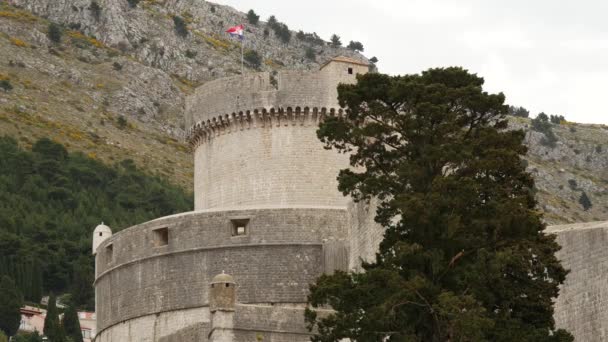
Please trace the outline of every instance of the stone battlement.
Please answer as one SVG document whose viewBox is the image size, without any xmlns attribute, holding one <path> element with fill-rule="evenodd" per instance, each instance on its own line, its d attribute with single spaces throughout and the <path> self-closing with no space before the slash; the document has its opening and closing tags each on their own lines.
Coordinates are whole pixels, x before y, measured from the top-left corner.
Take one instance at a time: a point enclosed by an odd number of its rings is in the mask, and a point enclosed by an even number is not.
<svg viewBox="0 0 608 342">
<path fill-rule="evenodd" d="M 315 72 L 295 71 L 283 71 L 274 76 L 267 72 L 247 74 L 215 80 L 200 86 L 192 96 L 188 98 L 186 105 L 187 140 L 194 145 L 217 130 L 234 125 L 254 125 L 258 122 L 279 121 L 287 119 L 290 114 L 297 118 L 298 114 L 312 114 L 315 120 L 319 114 L 339 112 L 340 108 L 337 98 L 337 85 L 341 83 L 356 83 L 356 75 L 368 73 L 368 65 L 342 59 L 334 59 Z"/>
</svg>

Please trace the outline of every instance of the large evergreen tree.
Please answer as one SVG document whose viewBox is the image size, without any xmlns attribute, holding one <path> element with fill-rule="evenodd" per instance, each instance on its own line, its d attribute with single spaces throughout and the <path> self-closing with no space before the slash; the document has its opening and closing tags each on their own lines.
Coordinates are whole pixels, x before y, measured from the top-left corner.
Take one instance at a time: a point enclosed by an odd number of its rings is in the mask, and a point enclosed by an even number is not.
<svg viewBox="0 0 608 342">
<path fill-rule="evenodd" d="M 3 276 L 0 280 L 0 331 L 4 332 L 6 336 L 12 336 L 17 332 L 20 324 L 21 318 L 20 308 L 22 307 L 23 303 L 22 295 L 11 278 L 7 276 Z"/>
<path fill-rule="evenodd" d="M 313 307 L 330 305 L 336 312 L 320 318 L 313 310 L 307 310 L 307 322 L 317 331 L 313 341 L 337 341 L 343 338 L 361 341 L 572 341 L 571 335 L 554 327 L 552 300 L 558 295 L 558 286 L 565 280 L 566 272 L 554 255 L 559 249 L 554 236 L 543 233 L 545 227 L 533 196 L 533 179 L 525 170 L 521 158 L 526 152 L 523 131 L 506 130 L 508 109 L 503 94 L 488 94 L 482 90 L 483 79 L 460 68 L 429 69 L 421 74 L 390 77 L 379 73 L 359 76 L 357 85 L 340 85 L 338 89 L 340 105 L 349 109 L 344 117 L 330 117 L 321 124 L 318 135 L 327 147 L 350 153 L 352 169 L 340 171 L 339 189 L 360 202 L 374 197 L 379 200 L 376 221 L 387 229 L 374 262 L 364 264 L 364 273 L 324 275 L 312 286 L 309 301 Z"/>
<path fill-rule="evenodd" d="M 70 340 L 70 342 L 83 342 L 83 338 L 80 324 L 76 307 L 72 302 L 66 309 L 64 313 L 63 323 L 63 327 L 66 335 Z"/>
<path fill-rule="evenodd" d="M 65 333 L 59 317 L 59 313 L 58 309 L 56 305 L 56 298 L 54 294 L 50 294 L 47 306 L 47 311 L 44 323 L 44 335 L 52 342 L 65 342 Z"/>
</svg>

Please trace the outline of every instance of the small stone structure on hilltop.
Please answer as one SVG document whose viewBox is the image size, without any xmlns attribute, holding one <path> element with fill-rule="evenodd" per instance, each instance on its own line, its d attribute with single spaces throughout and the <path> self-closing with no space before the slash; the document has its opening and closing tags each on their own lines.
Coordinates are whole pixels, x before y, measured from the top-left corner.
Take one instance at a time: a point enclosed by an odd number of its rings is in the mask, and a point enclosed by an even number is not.
<svg viewBox="0 0 608 342">
<path fill-rule="evenodd" d="M 187 101 L 188 140 L 193 147 L 195 162 L 195 211 L 161 218 L 128 228 L 113 235 L 106 226 L 96 228 L 93 251 L 96 255 L 96 306 L 98 321 L 97 342 L 126 341 L 308 341 L 310 337 L 304 319 L 308 287 L 319 275 L 337 270 L 359 270 L 361 260 L 372 260 L 384 232 L 374 221 L 374 204 L 354 203 L 338 192 L 336 176 L 339 170 L 348 167 L 348 156 L 324 149 L 316 134 L 319 122 L 328 116 L 341 115 L 342 110 L 337 101 L 337 84 L 356 82 L 356 75 L 367 73 L 369 64 L 344 57 L 331 59 L 316 72 L 287 71 L 276 74 L 258 73 L 215 80 L 200 87 Z M 608 256 L 604 248 L 608 229 L 606 225 L 585 229 L 555 229 L 564 248 L 560 253 L 566 266 L 581 268 L 572 272 L 558 301 L 556 317 L 557 323 L 587 341 L 599 341 L 606 337 L 605 311 L 600 308 L 607 298 L 606 275 Z"/>
</svg>

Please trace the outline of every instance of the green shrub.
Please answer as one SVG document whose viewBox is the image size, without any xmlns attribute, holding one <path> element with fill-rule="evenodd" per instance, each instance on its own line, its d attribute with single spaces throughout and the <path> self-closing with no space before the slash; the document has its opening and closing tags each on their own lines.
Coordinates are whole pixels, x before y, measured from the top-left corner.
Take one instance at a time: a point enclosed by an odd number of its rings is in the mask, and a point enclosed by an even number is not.
<svg viewBox="0 0 608 342">
<path fill-rule="evenodd" d="M 102 9 L 101 7 L 96 0 L 93 0 L 90 5 L 89 8 L 93 16 L 96 20 L 99 20 L 101 15 Z"/>
<path fill-rule="evenodd" d="M 593 205 L 589 197 L 588 196 L 585 191 L 583 191 L 579 199 L 579 202 L 582 206 L 585 211 L 589 210 Z"/>
<path fill-rule="evenodd" d="M 347 47 L 349 49 L 354 51 L 363 52 L 364 50 L 363 44 L 357 41 L 350 41 Z"/>
<path fill-rule="evenodd" d="M 0 89 L 3 89 L 5 93 L 13 89 L 13 87 L 9 80 L 1 80 L 0 83 Z"/>
<path fill-rule="evenodd" d="M 247 14 L 247 19 L 249 23 L 253 25 L 257 25 L 259 21 L 260 16 L 255 13 L 253 9 L 250 9 Z"/>
<path fill-rule="evenodd" d="M 137 7 L 137 6 L 140 1 L 141 0 L 127 0 L 128 3 L 131 8 L 133 8 Z"/>
<path fill-rule="evenodd" d="M 196 57 L 197 56 L 197 52 L 189 49 L 187 51 L 186 49 L 185 56 L 188 58 L 192 59 Z"/>
<path fill-rule="evenodd" d="M 305 50 L 305 57 L 310 60 L 315 60 L 316 55 L 315 50 L 311 47 L 307 47 Z"/>
<path fill-rule="evenodd" d="M 119 64 L 121 63 L 115 62 L 113 64 L 113 69 L 117 71 L 121 71 L 123 69 L 123 65 Z"/>
<path fill-rule="evenodd" d="M 211 13 L 215 13 L 216 9 L 214 5 L 211 5 L 210 10 Z"/>
<path fill-rule="evenodd" d="M 551 123 L 549 122 L 549 118 L 545 113 L 541 112 L 531 122 L 533 128 L 531 129 L 544 134 L 544 137 L 540 140 L 541 145 L 547 146 L 552 148 L 556 146 L 557 138 L 552 130 Z"/>
<path fill-rule="evenodd" d="M 179 16 L 175 15 L 173 18 L 175 30 L 178 36 L 184 37 L 188 36 L 188 30 L 187 25 L 183 18 Z"/>
<path fill-rule="evenodd" d="M 528 118 L 529 116 L 529 111 L 523 107 L 508 106 L 508 115 L 519 117 Z"/>
<path fill-rule="evenodd" d="M 568 182 L 570 189 L 575 190 L 578 188 L 578 187 L 577 183 L 575 179 L 569 179 Z"/>
<path fill-rule="evenodd" d="M 562 115 L 550 115 L 550 117 L 549 118 L 551 123 L 556 124 L 561 124 L 561 122 L 566 121 L 565 117 Z"/>
<path fill-rule="evenodd" d="M 47 35 L 50 40 L 55 43 L 59 43 L 61 42 L 61 38 L 63 34 L 63 28 L 59 25 L 55 23 L 50 23 L 48 29 L 48 31 Z"/>
<path fill-rule="evenodd" d="M 254 50 L 247 50 L 244 54 L 244 61 L 251 67 L 255 69 L 258 69 L 261 65 L 262 59 L 258 52 Z"/>
<path fill-rule="evenodd" d="M 119 116 L 117 120 L 117 124 L 119 129 L 125 129 L 127 127 L 128 123 L 125 117 L 121 115 L 122 116 Z"/>
<path fill-rule="evenodd" d="M 330 39 L 330 46 L 335 47 L 339 47 L 342 45 L 341 40 L 339 36 L 335 34 L 333 34 Z"/>
<path fill-rule="evenodd" d="M 268 20 L 268 26 L 273 30 L 275 34 L 282 42 L 288 44 L 291 38 L 291 32 L 286 24 L 279 22 L 274 15 L 271 15 Z"/>
</svg>

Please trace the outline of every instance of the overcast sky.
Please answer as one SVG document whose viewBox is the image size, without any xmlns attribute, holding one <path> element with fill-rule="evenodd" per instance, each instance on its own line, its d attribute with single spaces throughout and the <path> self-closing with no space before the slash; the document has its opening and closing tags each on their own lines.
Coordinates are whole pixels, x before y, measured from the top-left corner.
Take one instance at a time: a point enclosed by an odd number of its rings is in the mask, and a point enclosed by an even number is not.
<svg viewBox="0 0 608 342">
<path fill-rule="evenodd" d="M 338 34 L 345 45 L 351 40 L 363 42 L 366 57 L 376 56 L 379 60 L 378 66 L 381 72 L 392 74 L 418 73 L 432 67 L 461 66 L 485 78 L 485 89 L 490 92 L 504 92 L 509 104 L 527 107 L 534 116 L 539 112 L 563 115 L 570 121 L 608 124 L 608 113 L 605 109 L 608 95 L 608 1 L 596 0 L 512 0 L 508 1 L 488 0 L 374 0 L 312 0 L 296 1 L 274 0 L 215 0 L 244 12 L 254 9 L 264 21 L 272 14 L 292 29 L 316 32 L 327 41 L 333 32 Z"/>
</svg>

